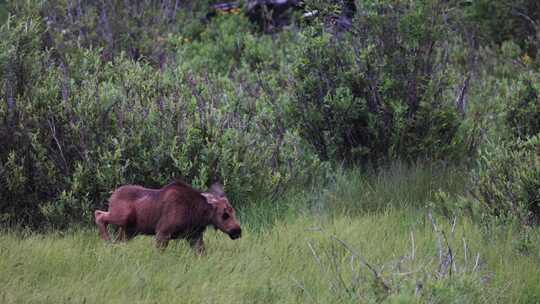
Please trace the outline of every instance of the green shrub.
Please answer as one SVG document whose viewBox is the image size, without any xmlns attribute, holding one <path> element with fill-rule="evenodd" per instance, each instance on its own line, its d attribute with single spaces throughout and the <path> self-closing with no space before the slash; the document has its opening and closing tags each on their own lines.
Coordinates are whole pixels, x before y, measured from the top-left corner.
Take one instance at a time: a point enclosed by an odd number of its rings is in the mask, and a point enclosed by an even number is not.
<svg viewBox="0 0 540 304">
<path fill-rule="evenodd" d="M 259 34 L 245 16 L 230 14 L 202 21 L 210 1 L 163 2 L 96 1 L 10 1 L 7 5 L 12 16 L 0 29 L 0 76 L 2 83 L 0 106 L 0 222 L 35 226 L 50 224 L 58 227 L 90 222 L 93 209 L 104 208 L 111 191 L 121 184 L 136 183 L 156 188 L 180 177 L 200 188 L 219 178 L 236 206 L 246 206 L 262 197 L 262 204 L 272 204 L 276 196 L 292 186 L 299 187 L 326 175 L 328 168 L 336 163 L 383 166 L 395 160 L 442 159 L 472 155 L 481 140 L 494 134 L 505 139 L 516 137 L 522 140 L 538 133 L 538 74 L 532 70 L 534 59 L 523 57 L 520 42 L 505 42 L 494 58 L 506 58 L 499 67 L 486 60 L 488 68 L 475 71 L 476 48 L 465 33 L 460 13 L 471 8 L 437 0 L 410 3 L 388 0 L 359 2 L 356 17 L 349 32 L 338 32 L 330 25 L 342 11 L 335 1 L 307 1 L 306 8 L 319 10 L 319 17 L 270 35 Z M 399 188 L 401 183 L 390 176 L 390 187 L 397 186 L 407 205 L 431 196 L 431 183 L 421 177 L 417 192 Z M 379 209 L 386 199 L 370 191 L 342 193 L 337 189 L 336 194 L 362 198 L 369 208 Z M 535 189 L 535 178 L 522 178 L 524 189 Z M 468 105 L 466 86 L 470 78 L 472 95 Z M 345 204 L 337 209 L 348 211 L 353 208 Z"/>
<path fill-rule="evenodd" d="M 540 86 L 537 80 L 540 75 L 539 73 L 529 73 L 532 74 L 519 78 L 516 84 L 518 90 L 508 104 L 506 111 L 506 121 L 510 131 L 515 137 L 523 139 L 539 134 L 540 134 Z"/>
<path fill-rule="evenodd" d="M 473 177 L 474 183 L 473 194 L 480 202 L 484 209 L 484 214 L 497 217 L 506 220 L 516 220 L 524 224 L 537 222 L 540 218 L 540 137 L 536 136 L 524 141 L 520 140 L 515 143 L 504 143 L 481 152 L 478 167 L 474 172 Z"/>
<path fill-rule="evenodd" d="M 455 142 L 462 119 L 454 104 L 455 97 L 453 91 L 454 82 L 449 71 L 448 61 L 443 56 L 443 46 L 449 35 L 453 35 L 443 23 L 446 6 L 438 1 L 429 1 L 412 7 L 395 3 L 382 2 L 364 4 L 351 32 L 335 35 L 324 27 L 317 24 L 302 31 L 293 66 L 295 102 L 290 104 L 288 111 L 289 119 L 302 135 L 316 150 L 322 159 L 335 159 L 356 162 L 373 161 L 390 158 L 415 159 L 424 157 L 433 159 L 444 158 L 455 151 Z"/>
<path fill-rule="evenodd" d="M 325 166 L 297 135 L 295 129 L 284 128 L 281 105 L 273 99 L 287 99 L 285 92 L 274 95 L 275 87 L 263 88 L 259 73 L 250 69 L 270 53 L 263 49 L 248 52 L 247 58 L 239 57 L 234 49 L 222 53 L 212 44 L 225 32 L 231 38 L 221 43 L 234 47 L 236 42 L 259 40 L 248 32 L 236 37 L 232 28 L 246 22 L 240 16 L 217 18 L 205 43 L 180 45 L 179 60 L 157 70 L 152 62 L 134 60 L 127 52 L 120 51 L 112 61 L 103 57 L 102 49 L 55 47 L 60 40 L 52 40 L 52 47 L 38 43 L 51 32 L 39 18 L 17 19 L 2 28 L 2 70 L 20 74 L 1 74 L 5 84 L 14 88 L 14 95 L 3 96 L 11 102 L 0 102 L 2 144 L 0 148 L 0 216 L 2 223 L 15 222 L 36 227 L 45 223 L 58 227 L 65 227 L 71 223 L 90 223 L 92 210 L 106 207 L 106 201 L 112 190 L 122 184 L 134 183 L 157 188 L 176 178 L 182 178 L 203 190 L 213 180 L 221 180 L 237 208 L 260 198 L 279 194 L 293 182 L 301 183 L 317 175 Z M 19 76 L 24 78 L 24 87 L 17 82 Z M 205 64 L 220 63 L 213 68 Z M 261 38 L 268 47 L 270 40 Z M 171 34 L 171 40 L 179 38 Z"/>
<path fill-rule="evenodd" d="M 535 56 L 540 45 L 534 41 L 536 37 L 538 29 L 538 22 L 540 19 L 540 5 L 538 1 L 534 0 L 501 0 L 497 1 L 481 0 L 468 1 L 462 1 L 464 9 L 463 13 L 465 20 L 471 23 L 470 29 L 475 35 L 480 40 L 487 44 L 491 43 L 502 44 L 506 41 L 513 40 L 532 56 Z"/>
<path fill-rule="evenodd" d="M 522 223 L 531 223 L 538 220 L 538 185 L 539 181 L 538 170 L 538 136 L 540 129 L 540 101 L 536 84 L 539 74 L 529 58 L 522 54 L 522 49 L 514 41 L 505 41 L 500 48 L 487 48 L 480 51 L 479 56 L 484 63 L 479 76 L 478 85 L 471 95 L 472 108 L 466 124 L 476 139 L 479 150 L 477 165 L 472 175 L 471 188 L 476 200 L 467 198 L 460 199 L 461 207 L 465 206 L 477 216 Z M 482 204 L 476 204 L 478 200 Z"/>
<path fill-rule="evenodd" d="M 59 226 L 73 222 L 86 222 L 90 220 L 90 209 L 103 208 L 111 190 L 122 184 L 135 183 L 156 187 L 166 184 L 175 178 L 183 178 L 204 189 L 212 180 L 221 180 L 237 207 L 247 201 L 277 191 L 292 180 L 300 181 L 319 166 L 319 162 L 290 131 L 285 130 L 277 137 L 273 126 L 267 124 L 274 118 L 265 98 L 258 100 L 251 98 L 242 99 L 237 96 L 235 84 L 228 78 L 217 78 L 213 80 L 178 69 L 159 72 L 146 65 L 118 57 L 115 64 L 102 65 L 94 53 L 86 52 L 66 59 L 69 66 L 79 65 L 86 75 L 73 73 L 68 81 L 70 95 L 66 100 L 62 98 L 61 72 L 59 67 L 52 67 L 49 73 L 42 74 L 36 86 L 29 89 L 24 96 L 18 99 L 20 119 L 14 131 L 21 134 L 18 145 L 2 147 L 0 155 L 11 159 L 1 180 L 17 184 L 12 187 L 22 189 L 17 193 L 7 189 L 4 204 L 10 206 L 19 201 L 33 201 L 32 215 L 27 221 L 39 223 L 42 215 Z M 22 175 L 18 180 L 9 176 L 18 174 Z M 257 107 L 260 111 L 251 111 L 251 106 Z"/>
</svg>

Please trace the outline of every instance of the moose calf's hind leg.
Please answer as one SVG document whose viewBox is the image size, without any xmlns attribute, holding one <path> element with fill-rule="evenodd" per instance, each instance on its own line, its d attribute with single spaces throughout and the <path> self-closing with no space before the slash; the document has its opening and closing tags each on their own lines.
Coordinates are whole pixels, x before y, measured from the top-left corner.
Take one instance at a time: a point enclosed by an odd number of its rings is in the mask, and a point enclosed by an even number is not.
<svg viewBox="0 0 540 304">
<path fill-rule="evenodd" d="M 169 240 L 170 240 L 170 235 L 165 234 L 161 233 L 158 232 L 156 235 L 156 246 L 159 250 L 163 251 L 166 247 L 167 248 Z"/>
<path fill-rule="evenodd" d="M 110 241 L 110 238 L 108 233 L 107 228 L 108 223 L 106 219 L 109 214 L 109 213 L 104 211 L 96 210 L 94 214 L 95 216 L 95 222 L 98 227 L 100 235 L 101 238 L 106 241 Z"/>
</svg>

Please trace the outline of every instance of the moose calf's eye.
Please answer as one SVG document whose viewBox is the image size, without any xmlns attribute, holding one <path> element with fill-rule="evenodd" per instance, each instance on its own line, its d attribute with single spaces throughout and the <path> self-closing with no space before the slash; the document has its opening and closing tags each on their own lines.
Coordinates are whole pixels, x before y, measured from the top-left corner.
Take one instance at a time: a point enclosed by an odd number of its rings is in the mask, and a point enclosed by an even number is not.
<svg viewBox="0 0 540 304">
<path fill-rule="evenodd" d="M 227 220 L 230 216 L 228 213 L 224 213 L 222 216 L 222 218 L 223 220 Z"/>
</svg>

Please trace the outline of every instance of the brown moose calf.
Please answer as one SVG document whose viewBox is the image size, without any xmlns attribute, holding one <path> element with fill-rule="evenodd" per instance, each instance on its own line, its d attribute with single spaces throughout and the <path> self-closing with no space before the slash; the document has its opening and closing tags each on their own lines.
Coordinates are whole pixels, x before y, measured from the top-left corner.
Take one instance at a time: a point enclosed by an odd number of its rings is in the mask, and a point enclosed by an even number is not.
<svg viewBox="0 0 540 304">
<path fill-rule="evenodd" d="M 156 235 L 156 246 L 162 249 L 166 248 L 170 239 L 184 238 L 188 240 L 191 246 L 201 255 L 204 251 L 203 234 L 207 226 L 212 226 L 229 235 L 232 240 L 241 237 L 241 227 L 235 216 L 235 211 L 230 204 L 220 184 L 216 183 L 206 192 L 201 192 L 180 181 L 176 181 L 160 189 L 150 189 L 134 185 L 126 185 L 115 190 L 109 200 L 109 208 L 107 212 L 99 210 L 95 211 L 95 222 L 98 226 L 101 238 L 107 241 L 111 240 L 107 230 L 108 223 L 118 226 L 118 239 L 123 240 L 128 240 L 139 234 L 148 235 Z"/>
</svg>

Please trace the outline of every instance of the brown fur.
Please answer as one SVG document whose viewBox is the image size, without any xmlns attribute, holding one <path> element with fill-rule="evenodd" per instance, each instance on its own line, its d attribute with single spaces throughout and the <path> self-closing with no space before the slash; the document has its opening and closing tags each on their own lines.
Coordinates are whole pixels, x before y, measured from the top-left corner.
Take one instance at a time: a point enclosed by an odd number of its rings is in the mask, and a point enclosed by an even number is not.
<svg viewBox="0 0 540 304">
<path fill-rule="evenodd" d="M 239 238 L 241 234 L 240 224 L 236 219 L 234 210 L 226 197 L 220 184 L 213 184 L 209 191 L 203 193 L 180 181 L 176 181 L 160 189 L 150 189 L 135 185 L 126 185 L 115 190 L 109 200 L 109 208 L 107 212 L 99 210 L 95 210 L 95 221 L 98 227 L 102 239 L 109 241 L 110 239 L 107 229 L 108 223 L 118 226 L 119 240 L 128 240 L 139 234 L 156 235 L 156 244 L 158 248 L 166 249 L 169 239 L 185 238 L 200 254 L 204 252 L 203 234 L 207 226 L 211 225 L 227 234 L 233 239 Z"/>
</svg>

